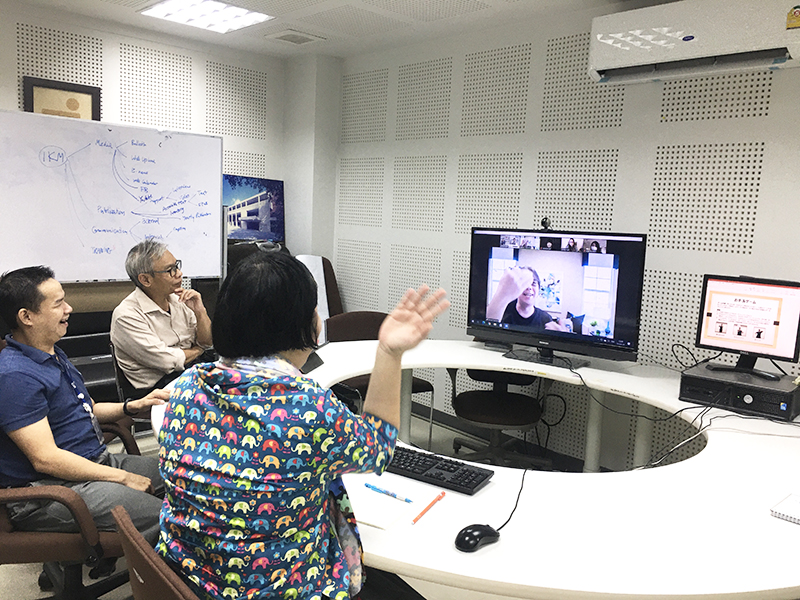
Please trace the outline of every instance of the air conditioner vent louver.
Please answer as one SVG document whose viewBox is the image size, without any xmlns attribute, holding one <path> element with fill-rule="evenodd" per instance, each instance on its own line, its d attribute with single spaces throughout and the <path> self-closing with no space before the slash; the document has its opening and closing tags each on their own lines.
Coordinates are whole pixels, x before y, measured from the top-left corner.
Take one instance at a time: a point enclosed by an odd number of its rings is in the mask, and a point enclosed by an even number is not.
<svg viewBox="0 0 800 600">
<path fill-rule="evenodd" d="M 782 0 L 685 0 L 677 2 L 593 18 L 589 58 L 589 74 L 596 81 L 603 83 L 634 83 L 798 66 L 800 54 L 800 9 L 789 6 Z"/>
</svg>

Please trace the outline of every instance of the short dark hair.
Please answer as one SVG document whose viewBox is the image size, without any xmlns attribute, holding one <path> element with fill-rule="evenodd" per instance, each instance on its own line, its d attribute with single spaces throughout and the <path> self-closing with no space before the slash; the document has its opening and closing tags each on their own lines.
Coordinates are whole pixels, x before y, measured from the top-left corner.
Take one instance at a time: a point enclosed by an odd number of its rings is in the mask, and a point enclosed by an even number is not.
<svg viewBox="0 0 800 600">
<path fill-rule="evenodd" d="M 0 278 L 0 316 L 12 332 L 18 329 L 17 315 L 20 309 L 25 308 L 34 312 L 38 312 L 44 299 L 39 287 L 43 282 L 54 278 L 54 271 L 48 267 L 42 265 L 23 268 L 4 273 Z"/>
<path fill-rule="evenodd" d="M 215 348 L 220 355 L 227 358 L 269 356 L 283 351 L 299 349 L 318 348 L 315 315 L 317 303 L 317 284 L 306 266 L 295 258 L 281 252 L 256 252 L 238 264 L 231 274 L 226 277 L 218 296 L 212 324 L 212 334 Z"/>
</svg>

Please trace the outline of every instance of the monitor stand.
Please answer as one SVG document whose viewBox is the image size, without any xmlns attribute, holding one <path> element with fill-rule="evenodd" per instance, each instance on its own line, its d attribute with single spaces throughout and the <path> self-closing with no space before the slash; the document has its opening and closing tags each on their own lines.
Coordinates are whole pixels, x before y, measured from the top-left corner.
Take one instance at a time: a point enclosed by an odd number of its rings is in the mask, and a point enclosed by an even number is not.
<svg viewBox="0 0 800 600">
<path fill-rule="evenodd" d="M 742 373 L 746 373 L 756 377 L 771 381 L 778 381 L 781 379 L 780 375 L 755 369 L 755 365 L 757 360 L 757 356 L 747 355 L 740 355 L 736 365 L 728 365 L 708 363 L 705 368 L 712 371 L 721 371 Z"/>
<path fill-rule="evenodd" d="M 574 370 L 589 365 L 589 361 L 578 359 L 567 358 L 555 355 L 552 349 L 543 348 L 538 350 L 518 349 L 512 349 L 502 355 L 511 359 L 519 360 Z"/>
</svg>

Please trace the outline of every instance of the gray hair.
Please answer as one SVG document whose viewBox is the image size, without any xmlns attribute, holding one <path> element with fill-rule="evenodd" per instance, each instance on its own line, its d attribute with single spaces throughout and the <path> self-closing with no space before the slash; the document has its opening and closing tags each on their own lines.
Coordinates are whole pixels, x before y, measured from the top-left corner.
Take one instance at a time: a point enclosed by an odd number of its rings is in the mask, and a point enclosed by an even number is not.
<svg viewBox="0 0 800 600">
<path fill-rule="evenodd" d="M 167 245 L 153 238 L 148 238 L 132 248 L 128 253 L 125 264 L 126 271 L 129 277 L 137 287 L 142 288 L 138 278 L 139 275 L 145 273 L 152 273 L 154 262 L 161 258 L 167 250 Z"/>
</svg>

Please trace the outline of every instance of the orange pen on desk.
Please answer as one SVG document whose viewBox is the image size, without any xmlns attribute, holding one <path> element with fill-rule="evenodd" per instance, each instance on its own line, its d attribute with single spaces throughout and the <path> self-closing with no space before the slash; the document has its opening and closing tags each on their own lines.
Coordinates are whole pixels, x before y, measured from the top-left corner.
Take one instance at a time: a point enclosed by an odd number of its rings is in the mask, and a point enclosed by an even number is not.
<svg viewBox="0 0 800 600">
<path fill-rule="evenodd" d="M 445 492 L 443 490 L 439 495 L 434 498 L 419 514 L 413 519 L 412 524 L 416 524 L 433 506 L 445 496 Z"/>
</svg>

